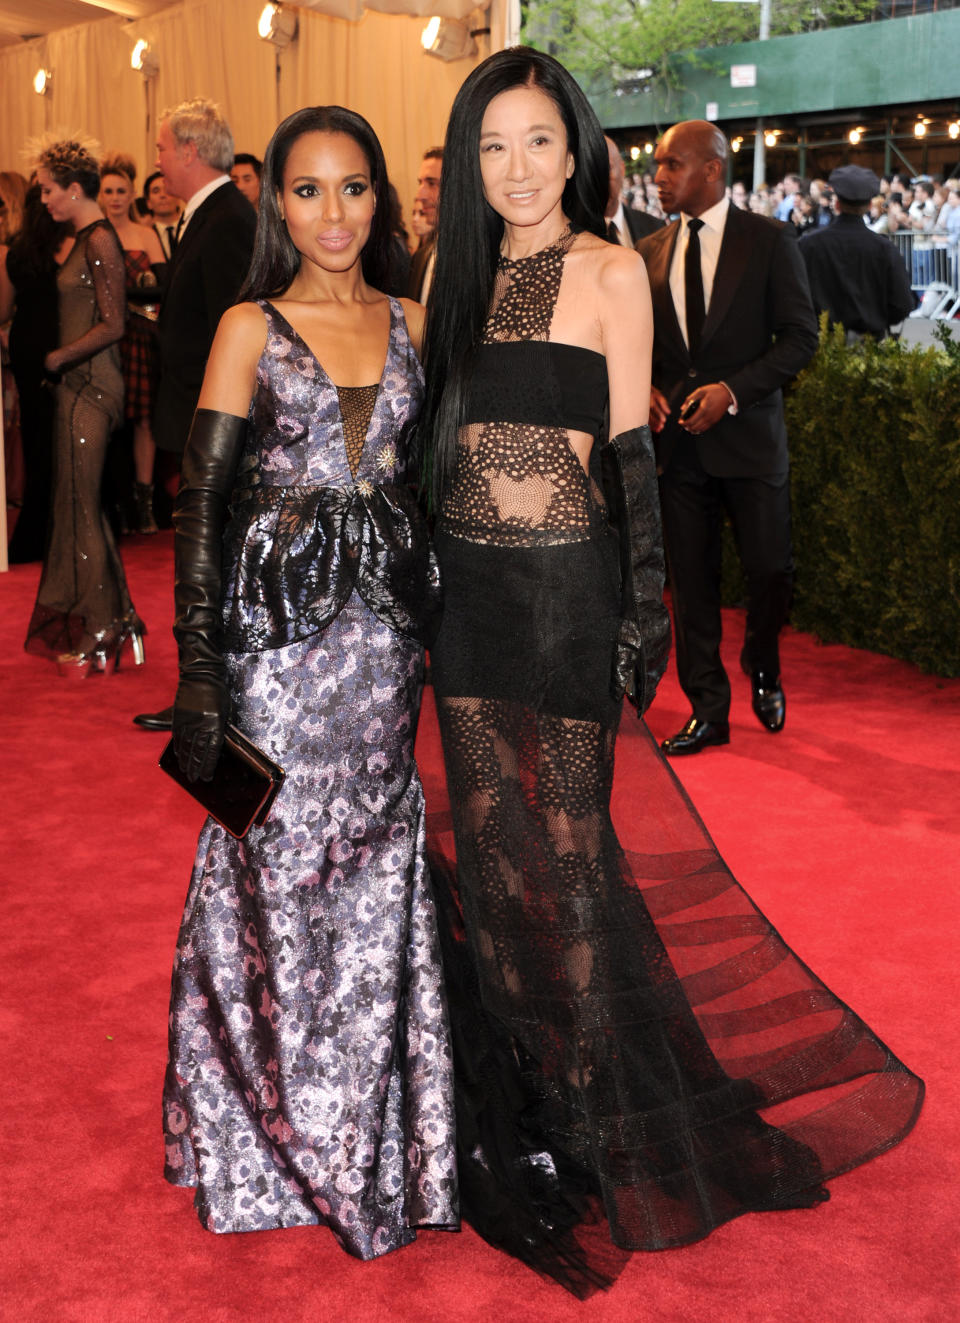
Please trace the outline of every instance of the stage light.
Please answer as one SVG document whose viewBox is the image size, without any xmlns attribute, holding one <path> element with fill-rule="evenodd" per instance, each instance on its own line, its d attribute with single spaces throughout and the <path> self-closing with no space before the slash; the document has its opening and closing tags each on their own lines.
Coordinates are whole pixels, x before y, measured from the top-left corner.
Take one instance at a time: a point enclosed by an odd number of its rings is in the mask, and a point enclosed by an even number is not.
<svg viewBox="0 0 960 1323">
<path fill-rule="evenodd" d="M 638 161 L 641 155 L 641 149 L 637 146 L 632 146 L 629 151 L 630 159 L 634 162 Z"/>
<path fill-rule="evenodd" d="M 32 84 L 35 93 L 42 96 L 52 94 L 52 72 L 43 68 L 39 68 L 35 73 Z"/>
<path fill-rule="evenodd" d="M 731 141 L 731 150 L 734 152 L 739 152 L 742 146 L 743 142 L 742 136 L 736 136 Z"/>
<path fill-rule="evenodd" d="M 421 35 L 421 45 L 426 53 L 448 62 L 470 57 L 477 53 L 477 46 L 470 28 L 466 22 L 434 16 L 429 21 Z"/>
<path fill-rule="evenodd" d="M 286 12 L 279 3 L 266 3 L 259 17 L 257 30 L 259 36 L 282 49 L 291 43 L 297 35 L 298 24 L 296 15 Z"/>
<path fill-rule="evenodd" d="M 647 155 L 652 155 L 655 150 L 655 146 L 653 142 L 647 141 L 644 146 L 644 150 Z"/>
<path fill-rule="evenodd" d="M 859 128 L 849 130 L 848 139 L 851 145 L 858 145 L 861 141 L 863 131 Z"/>
<path fill-rule="evenodd" d="M 777 144 L 777 133 L 773 131 L 769 131 L 764 134 L 764 139 L 765 145 L 769 148 L 774 148 Z"/>
<path fill-rule="evenodd" d="M 927 126 L 925 122 L 919 119 L 915 124 L 914 129 L 914 136 L 918 138 L 923 138 L 927 132 Z"/>
<path fill-rule="evenodd" d="M 948 125 L 948 134 L 953 139 L 960 137 L 960 121 L 955 120 Z"/>
<path fill-rule="evenodd" d="M 147 41 L 141 38 L 136 43 L 131 54 L 131 67 L 149 78 L 156 75 L 160 69 L 157 57 L 152 51 Z"/>
</svg>

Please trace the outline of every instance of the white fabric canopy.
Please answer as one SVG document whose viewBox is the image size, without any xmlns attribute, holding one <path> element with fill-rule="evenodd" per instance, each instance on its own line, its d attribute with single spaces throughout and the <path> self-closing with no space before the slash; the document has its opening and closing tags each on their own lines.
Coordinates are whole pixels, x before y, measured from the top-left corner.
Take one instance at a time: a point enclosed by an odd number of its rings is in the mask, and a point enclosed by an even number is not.
<svg viewBox="0 0 960 1323">
<path fill-rule="evenodd" d="M 419 42 L 425 20 L 408 12 L 460 14 L 476 9 L 465 0 L 367 0 L 365 7 L 352 0 L 320 0 L 308 7 L 296 6 L 300 30 L 295 42 L 282 51 L 257 36 L 257 22 L 264 0 L 182 0 L 138 20 L 110 17 L 55 31 L 30 42 L 0 47 L 0 169 L 28 170 L 22 152 L 28 139 L 47 129 L 80 130 L 97 138 L 105 150 L 122 150 L 138 162 L 138 186 L 153 169 L 157 114 L 186 98 L 203 94 L 220 103 L 232 127 L 237 149 L 261 156 L 278 119 L 304 105 L 341 103 L 365 115 L 381 138 L 391 176 L 408 216 L 423 149 L 442 142 L 450 106 L 463 79 L 484 55 L 516 38 L 518 0 L 491 0 L 491 38 L 478 38 L 479 56 L 448 63 L 426 55 Z M 149 82 L 129 65 L 133 43 L 143 36 L 160 64 L 158 74 Z M 32 91 L 32 79 L 39 66 L 52 71 L 52 95 L 40 97 Z M 318 10 L 341 6 L 365 10 L 357 21 L 328 16 Z"/>
</svg>

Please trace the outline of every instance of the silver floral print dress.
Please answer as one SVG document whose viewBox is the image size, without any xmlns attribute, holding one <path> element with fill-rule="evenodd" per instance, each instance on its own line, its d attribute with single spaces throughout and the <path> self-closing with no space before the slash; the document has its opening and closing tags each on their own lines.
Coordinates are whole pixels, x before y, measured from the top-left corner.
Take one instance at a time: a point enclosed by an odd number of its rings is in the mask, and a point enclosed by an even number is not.
<svg viewBox="0 0 960 1323">
<path fill-rule="evenodd" d="M 423 380 L 400 304 L 391 300 L 391 336 L 378 386 L 339 391 L 296 331 L 270 303 L 261 303 L 268 326 L 224 547 L 224 626 L 236 724 L 286 770 L 285 782 L 265 824 L 238 842 L 210 819 L 202 830 L 175 958 L 171 997 L 169 1058 L 164 1090 L 165 1176 L 174 1184 L 194 1187 L 201 1222 L 215 1233 L 326 1223 L 346 1250 L 366 1260 L 412 1241 L 417 1226 L 453 1227 L 458 1223 L 450 1048 L 433 904 L 425 868 L 423 795 L 413 753 L 422 682 L 423 646 L 437 589 L 435 566 L 407 479 L 406 433 L 419 408 Z"/>
</svg>

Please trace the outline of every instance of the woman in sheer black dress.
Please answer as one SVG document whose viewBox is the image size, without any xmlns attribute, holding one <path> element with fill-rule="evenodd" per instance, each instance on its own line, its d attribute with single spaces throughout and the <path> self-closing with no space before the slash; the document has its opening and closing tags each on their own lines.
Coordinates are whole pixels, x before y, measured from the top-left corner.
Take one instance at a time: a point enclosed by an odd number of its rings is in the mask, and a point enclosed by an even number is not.
<svg viewBox="0 0 960 1323">
<path fill-rule="evenodd" d="M 629 1251 L 682 1246 L 743 1212 L 813 1206 L 827 1197 L 823 1181 L 896 1143 L 913 1125 L 923 1085 L 796 957 L 735 881 L 647 730 L 639 752 L 636 853 L 622 851 L 610 820 L 614 741 L 625 688 L 643 712 L 665 666 L 668 642 L 656 482 L 648 420 L 652 310 L 640 257 L 602 241 L 608 158 L 600 128 L 576 82 L 550 57 L 520 48 L 492 56 L 464 82 L 449 120 L 426 348 L 427 396 L 422 428 L 429 449 L 446 607 L 431 661 L 447 770 L 452 830 L 438 817 L 433 836 L 435 876 L 446 917 L 446 970 L 457 1053 L 458 1147 L 463 1214 L 481 1234 L 583 1297 L 612 1282 Z"/>
<path fill-rule="evenodd" d="M 75 140 L 47 142 L 38 153 L 36 168 L 42 198 L 53 219 L 72 223 L 76 242 L 58 272 L 60 345 L 45 356 L 44 369 L 57 394 L 54 439 L 54 487 L 50 532 L 37 600 L 28 630 L 26 649 L 55 655 L 61 673 L 79 678 L 118 663 L 128 640 L 138 665 L 143 659 L 143 625 L 133 608 L 120 558 L 99 495 L 109 434 L 119 421 L 124 397 L 117 346 L 125 324 L 124 261 L 116 236 L 97 205 L 100 169 L 91 144 Z"/>
</svg>

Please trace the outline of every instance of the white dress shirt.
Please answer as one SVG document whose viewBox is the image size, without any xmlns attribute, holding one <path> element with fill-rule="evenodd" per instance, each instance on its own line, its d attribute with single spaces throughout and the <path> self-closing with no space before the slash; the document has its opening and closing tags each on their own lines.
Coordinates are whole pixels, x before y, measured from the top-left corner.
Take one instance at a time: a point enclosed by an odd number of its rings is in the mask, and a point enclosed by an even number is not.
<svg viewBox="0 0 960 1323">
<path fill-rule="evenodd" d="M 699 231 L 705 316 L 709 312 L 710 302 L 730 203 L 725 197 L 699 215 L 703 224 Z M 686 320 L 685 262 L 691 216 L 681 212 L 681 230 L 676 242 L 670 270 L 669 283 L 680 330 L 689 349 Z M 738 404 L 735 394 L 726 382 L 720 382 L 728 392 L 731 402 L 727 410 L 732 416 L 738 412 Z"/>
<path fill-rule="evenodd" d="M 209 182 L 194 193 L 186 203 L 177 232 L 177 241 L 179 242 L 192 216 L 204 201 L 217 189 L 231 182 L 229 174 L 222 174 Z"/>
<path fill-rule="evenodd" d="M 623 203 L 619 202 L 616 213 L 607 221 L 608 227 L 611 223 L 616 226 L 620 245 L 633 250 L 634 243 L 625 217 Z"/>
<path fill-rule="evenodd" d="M 703 225 L 699 232 L 705 315 L 709 313 L 710 302 L 725 226 L 730 204 L 725 197 L 700 215 Z M 681 229 L 676 242 L 670 270 L 669 285 L 684 342 L 689 346 L 686 322 L 685 263 L 691 217 L 681 212 Z"/>
</svg>

